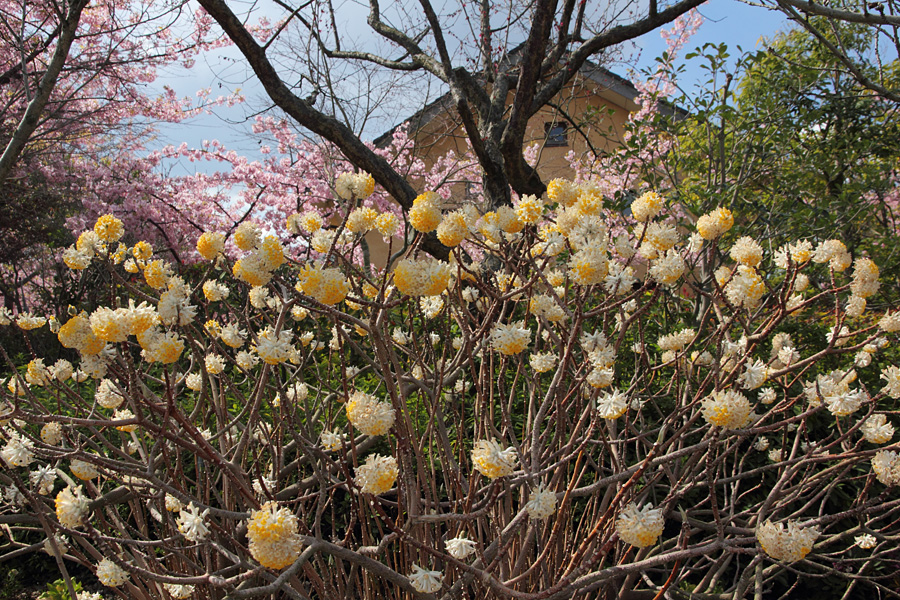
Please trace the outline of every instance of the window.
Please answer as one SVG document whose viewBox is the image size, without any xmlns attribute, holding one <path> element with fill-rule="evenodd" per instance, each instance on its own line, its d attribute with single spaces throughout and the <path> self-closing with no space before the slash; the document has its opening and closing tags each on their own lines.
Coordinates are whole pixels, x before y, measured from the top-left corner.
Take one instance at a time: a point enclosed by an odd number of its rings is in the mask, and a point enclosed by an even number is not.
<svg viewBox="0 0 900 600">
<path fill-rule="evenodd" d="M 545 132 L 546 146 L 550 147 L 557 146 L 568 146 L 567 131 L 567 127 L 566 123 L 552 122 L 547 122 L 545 125 Z"/>
</svg>

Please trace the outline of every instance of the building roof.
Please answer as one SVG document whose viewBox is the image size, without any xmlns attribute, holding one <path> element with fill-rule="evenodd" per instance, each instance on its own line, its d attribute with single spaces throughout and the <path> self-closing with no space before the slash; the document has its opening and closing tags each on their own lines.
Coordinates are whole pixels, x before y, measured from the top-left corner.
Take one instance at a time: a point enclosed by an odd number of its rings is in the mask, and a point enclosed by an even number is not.
<svg viewBox="0 0 900 600">
<path fill-rule="evenodd" d="M 627 110 L 632 111 L 638 110 L 636 99 L 640 94 L 636 87 L 628 80 L 613 72 L 599 65 L 586 61 L 578 73 L 583 77 L 596 84 L 598 96 L 624 106 Z M 382 134 L 374 140 L 375 146 L 381 148 L 387 147 L 391 143 L 394 134 L 403 124 L 408 124 L 410 133 L 415 133 L 428 124 L 439 115 L 447 113 L 452 109 L 453 103 L 450 91 L 446 92 L 435 100 L 427 104 L 407 119 Z M 662 102 L 663 112 L 684 116 L 688 113 L 680 108 L 667 102 Z M 509 54 L 517 54 L 518 48 Z"/>
</svg>

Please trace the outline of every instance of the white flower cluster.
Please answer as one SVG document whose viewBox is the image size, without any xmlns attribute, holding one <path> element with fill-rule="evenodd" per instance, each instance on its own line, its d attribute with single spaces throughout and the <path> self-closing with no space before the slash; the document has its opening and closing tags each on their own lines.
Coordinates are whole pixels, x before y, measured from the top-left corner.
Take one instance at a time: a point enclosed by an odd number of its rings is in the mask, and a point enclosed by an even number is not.
<svg viewBox="0 0 900 600">
<path fill-rule="evenodd" d="M 616 522 L 616 529 L 622 541 L 639 548 L 647 547 L 656 543 L 664 528 L 664 518 L 660 509 L 654 509 L 647 505 L 639 509 L 635 503 L 631 503 L 622 510 Z"/>
<path fill-rule="evenodd" d="M 789 562 L 795 562 L 804 558 L 811 550 L 820 533 L 816 527 L 804 526 L 795 521 L 789 520 L 786 529 L 783 523 L 773 523 L 768 521 L 758 526 L 756 536 L 765 553 L 774 559 Z"/>
<path fill-rule="evenodd" d="M 354 391 L 346 405 L 346 413 L 349 421 L 364 434 L 376 436 L 385 435 L 393 425 L 395 418 L 395 411 L 388 402 L 379 401 L 375 397 L 360 391 Z"/>
</svg>

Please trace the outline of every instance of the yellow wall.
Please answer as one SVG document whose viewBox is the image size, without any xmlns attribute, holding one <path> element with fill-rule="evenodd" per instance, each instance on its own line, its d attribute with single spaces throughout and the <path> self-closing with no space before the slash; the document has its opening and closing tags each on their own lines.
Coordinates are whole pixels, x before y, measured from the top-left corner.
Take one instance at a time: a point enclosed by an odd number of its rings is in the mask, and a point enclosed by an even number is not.
<svg viewBox="0 0 900 600">
<path fill-rule="evenodd" d="M 637 108 L 630 100 L 608 89 L 603 89 L 592 81 L 578 80 L 556 96 L 549 106 L 543 108 L 529 120 L 525 137 L 525 148 L 539 144 L 537 171 L 545 183 L 556 177 L 569 178 L 575 176 L 565 157 L 573 150 L 578 158 L 592 151 L 600 154 L 611 151 L 618 147 L 625 130 L 624 126 L 631 111 Z M 467 138 L 456 114 L 445 111 L 433 118 L 417 131 L 411 133 L 415 143 L 414 154 L 425 162 L 426 168 L 431 168 L 435 161 L 451 150 L 461 155 L 468 151 Z M 578 129 L 567 123 L 567 146 L 546 146 L 545 123 L 568 122 L 566 115 L 577 123 Z M 372 262 L 381 269 L 387 262 L 387 246 L 377 232 L 366 236 Z M 474 199 L 466 196 L 465 187 L 461 184 L 454 187 L 450 205 L 460 205 Z M 511 91 L 507 102 L 512 103 L 514 91 Z M 394 252 L 401 247 L 395 242 Z"/>
</svg>

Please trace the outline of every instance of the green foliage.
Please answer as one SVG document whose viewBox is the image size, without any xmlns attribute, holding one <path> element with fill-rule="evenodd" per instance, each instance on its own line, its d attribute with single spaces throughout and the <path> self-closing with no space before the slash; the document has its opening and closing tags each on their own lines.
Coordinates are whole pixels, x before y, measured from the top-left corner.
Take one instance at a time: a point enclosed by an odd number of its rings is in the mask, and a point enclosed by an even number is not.
<svg viewBox="0 0 900 600">
<path fill-rule="evenodd" d="M 67 586 L 65 580 L 61 579 L 55 581 L 47 584 L 47 588 L 45 592 L 43 592 L 39 598 L 41 600 L 72 600 Z M 82 586 L 80 582 L 72 580 L 72 585 L 76 593 L 81 592 L 82 590 Z"/>
<path fill-rule="evenodd" d="M 701 62 L 707 74 L 704 86 L 694 97 L 684 96 L 676 101 L 691 110 L 688 119 L 669 121 L 680 142 L 669 158 L 671 172 L 677 173 L 676 187 L 680 201 L 698 216 L 721 204 L 745 218 L 741 233 L 753 235 L 773 249 L 785 241 L 805 237 L 815 241 L 834 238 L 843 241 L 854 256 L 867 254 L 886 269 L 884 276 L 896 275 L 897 262 L 890 239 L 897 227 L 895 170 L 900 158 L 900 133 L 896 107 L 860 85 L 836 57 L 804 30 L 794 29 L 769 39 L 764 50 L 732 57 L 726 45 L 707 44 L 687 57 Z M 836 24 L 827 27 L 833 40 L 867 66 L 865 75 L 897 78 L 897 61 L 876 70 L 871 37 L 863 27 Z"/>
</svg>

